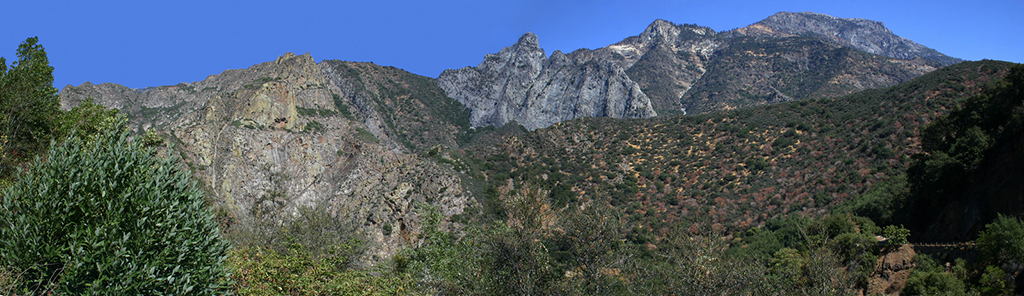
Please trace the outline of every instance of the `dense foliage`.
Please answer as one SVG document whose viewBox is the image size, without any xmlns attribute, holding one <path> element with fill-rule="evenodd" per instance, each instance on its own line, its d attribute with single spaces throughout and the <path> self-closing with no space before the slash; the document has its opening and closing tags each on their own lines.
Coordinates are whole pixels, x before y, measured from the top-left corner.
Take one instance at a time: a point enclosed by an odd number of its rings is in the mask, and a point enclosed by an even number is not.
<svg viewBox="0 0 1024 296">
<path fill-rule="evenodd" d="M 235 292 L 239 295 L 404 295 L 411 291 L 408 277 L 392 276 L 382 276 L 378 273 L 344 267 L 347 263 L 344 256 L 316 257 L 301 243 L 292 243 L 286 251 L 277 251 L 272 248 L 265 248 L 257 246 L 251 246 L 233 249 L 229 261 L 235 273 L 231 276 L 235 281 Z"/>
<path fill-rule="evenodd" d="M 995 222 L 987 225 L 986 230 L 981 233 L 977 241 L 987 261 L 998 264 L 1003 263 L 1019 266 L 1024 264 L 1024 239 L 1024 222 L 1017 218 L 1009 217 L 1000 214 Z"/>
<path fill-rule="evenodd" d="M 108 129 L 116 123 L 115 116 L 118 110 L 108 110 L 104 107 L 87 101 L 67 111 L 60 111 L 56 88 L 52 87 L 53 79 L 53 67 L 49 66 L 45 50 L 38 42 L 38 38 L 32 37 L 23 42 L 17 49 L 18 60 L 8 69 L 5 58 L 0 57 L 0 181 L 8 182 L 15 176 L 16 168 L 32 160 L 34 156 L 44 154 L 51 140 L 60 141 L 68 137 L 77 137 L 82 138 L 94 136 L 104 129 Z"/>
<path fill-rule="evenodd" d="M 429 221 L 423 232 L 424 242 L 419 246 L 393 258 L 393 274 L 407 274 L 418 281 L 418 290 L 427 294 L 456 295 L 703 295 L 715 294 L 736 295 L 844 295 L 857 279 L 852 274 L 844 271 L 845 259 L 832 250 L 846 245 L 826 242 L 834 237 L 824 225 L 833 224 L 852 232 L 854 224 L 839 217 L 822 224 L 806 218 L 779 232 L 799 232 L 798 228 L 809 231 L 810 235 L 797 234 L 787 239 L 795 249 L 785 249 L 769 259 L 733 254 L 726 241 L 709 229 L 675 229 L 663 237 L 657 237 L 642 228 L 629 230 L 625 217 L 610 207 L 597 205 L 589 207 L 556 209 L 551 207 L 548 192 L 531 185 L 512 192 L 503 187 L 499 193 L 505 221 L 469 226 L 460 234 L 437 230 L 438 213 L 428 213 Z"/>
<path fill-rule="evenodd" d="M 57 96 L 57 89 L 52 86 L 53 81 L 52 70 L 44 49 L 38 42 L 38 38 L 32 37 L 23 42 L 17 49 L 18 59 L 9 69 L 4 58 L 0 57 L 0 157 L 0 177 L 5 177 L 12 173 L 15 164 L 29 159 L 46 148 L 53 136 L 51 131 L 55 128 L 53 121 L 59 111 L 59 104 Z"/>
<path fill-rule="evenodd" d="M 5 214 L 0 221 L 0 260 L 19 274 L 23 281 L 18 290 L 33 292 L 53 291 L 64 294 L 183 294 L 206 295 L 223 293 L 228 285 L 228 270 L 222 265 L 229 245 L 220 235 L 202 193 L 196 188 L 189 173 L 181 170 L 174 159 L 154 156 L 154 151 L 131 139 L 127 131 L 115 127 L 89 141 L 76 138 L 52 146 L 46 158 L 32 163 L 19 182 L 4 191 L 1 206 Z"/>
<path fill-rule="evenodd" d="M 1012 68 L 1004 79 L 992 84 L 984 92 L 966 99 L 947 116 L 940 117 L 922 130 L 921 137 L 922 153 L 915 156 L 911 165 L 907 170 L 909 197 L 902 214 L 912 228 L 922 230 L 932 224 L 951 225 L 954 220 L 976 219 L 971 217 L 938 215 L 934 213 L 959 212 L 966 208 L 979 213 L 978 221 L 993 221 L 997 213 L 1018 214 L 1024 213 L 1024 206 L 1019 198 L 1015 200 L 999 197 L 1016 194 L 1024 188 L 1018 177 L 1024 168 L 1020 164 L 1024 157 L 1020 146 L 1024 141 L 1024 66 L 1019 65 Z M 974 236 L 983 224 L 979 223 L 970 228 L 966 236 Z M 979 209 L 978 204 L 987 206 Z"/>
<path fill-rule="evenodd" d="M 357 230 L 350 222 L 333 218 L 327 213 L 325 204 L 298 208 L 294 215 L 261 211 L 244 221 L 236 221 L 227 228 L 225 236 L 231 240 L 234 247 L 229 254 L 228 263 L 233 268 L 234 291 L 241 295 L 395 295 L 406 289 L 410 281 L 405 277 L 393 276 L 389 277 L 356 268 L 355 260 L 366 249 Z"/>
</svg>

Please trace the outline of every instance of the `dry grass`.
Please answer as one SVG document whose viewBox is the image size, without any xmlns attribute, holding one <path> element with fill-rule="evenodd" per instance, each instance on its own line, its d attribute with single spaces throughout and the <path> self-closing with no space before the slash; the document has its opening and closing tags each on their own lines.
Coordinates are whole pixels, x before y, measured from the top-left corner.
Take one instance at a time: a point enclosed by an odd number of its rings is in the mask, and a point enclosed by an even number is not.
<svg viewBox="0 0 1024 296">
<path fill-rule="evenodd" d="M 17 286 L 21 279 L 20 275 L 15 269 L 6 267 L 4 266 L 0 266 L 0 295 L 13 295 Z"/>
</svg>

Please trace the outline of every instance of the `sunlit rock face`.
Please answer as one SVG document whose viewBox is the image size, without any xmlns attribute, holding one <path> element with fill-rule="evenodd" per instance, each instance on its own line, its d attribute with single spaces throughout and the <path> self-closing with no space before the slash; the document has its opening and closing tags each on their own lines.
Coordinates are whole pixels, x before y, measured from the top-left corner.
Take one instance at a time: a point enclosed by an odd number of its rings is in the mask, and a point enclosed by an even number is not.
<svg viewBox="0 0 1024 296">
<path fill-rule="evenodd" d="M 567 55 L 556 50 L 549 58 L 539 46 L 536 34 L 528 33 L 521 37 L 519 41 L 495 54 L 488 54 L 479 66 L 444 71 L 438 79 L 439 86 L 450 96 L 472 109 L 471 122 L 473 126 L 502 126 L 513 121 L 531 130 L 546 127 L 558 122 L 580 117 L 645 118 L 656 116 L 649 100 L 636 83 L 629 79 L 622 67 L 615 63 L 574 52 Z"/>
<path fill-rule="evenodd" d="M 811 98 L 835 97 L 866 89 L 891 86 L 960 61 L 896 35 L 879 22 L 869 20 L 838 18 L 822 14 L 781 12 L 750 26 L 721 32 L 693 24 L 678 25 L 664 20 L 656 20 L 641 33 L 611 45 L 593 50 L 581 49 L 566 54 L 556 51 L 549 56 L 538 46 L 537 36 L 527 33 L 514 44 L 494 54 L 488 54 L 478 66 L 444 71 L 437 80 L 445 93 L 472 109 L 472 126 L 500 126 L 514 121 L 531 130 L 548 126 L 556 122 L 582 117 L 644 118 L 659 115 L 692 114 Z"/>
<path fill-rule="evenodd" d="M 402 150 L 384 129 L 366 125 L 380 120 L 376 113 L 344 116 L 338 112 L 341 105 L 358 111 L 364 102 L 352 102 L 363 95 L 353 93 L 355 89 L 379 89 L 376 85 L 353 86 L 359 73 L 344 77 L 332 74 L 338 61 L 315 63 L 311 56 L 287 53 L 273 61 L 210 76 L 202 81 L 134 90 L 117 84 L 67 86 L 60 92 L 62 107 L 70 108 L 87 99 L 111 108 L 118 108 L 129 117 L 133 129 L 154 129 L 166 138 L 210 195 L 216 207 L 223 208 L 236 223 L 251 223 L 260 218 L 284 219 L 298 214 L 298 207 L 310 206 L 356 226 L 368 238 L 366 260 L 389 258 L 401 247 L 416 242 L 421 219 L 417 209 L 426 205 L 437 208 L 446 218 L 462 212 L 472 198 L 463 188 L 462 181 L 451 168 Z"/>
</svg>

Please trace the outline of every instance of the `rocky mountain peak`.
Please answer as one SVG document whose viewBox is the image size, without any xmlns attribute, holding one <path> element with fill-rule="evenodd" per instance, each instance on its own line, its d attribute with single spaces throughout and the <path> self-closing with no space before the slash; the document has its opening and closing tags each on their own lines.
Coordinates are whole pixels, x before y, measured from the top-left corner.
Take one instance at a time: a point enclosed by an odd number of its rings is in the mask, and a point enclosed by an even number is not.
<svg viewBox="0 0 1024 296">
<path fill-rule="evenodd" d="M 836 43 L 843 46 L 849 46 L 869 53 L 907 60 L 918 58 L 938 61 L 945 66 L 962 61 L 948 56 L 902 37 L 895 35 L 880 22 L 871 20 L 852 18 L 841 18 L 819 13 L 809 12 L 780 12 L 750 26 L 734 30 L 736 34 L 763 37 L 771 37 L 778 38 L 796 36 L 806 36 L 813 37 Z"/>
<path fill-rule="evenodd" d="M 286 53 L 280 56 L 276 59 L 275 60 L 276 63 L 282 63 L 280 62 L 291 60 L 296 58 L 295 54 L 291 52 L 286 52 Z M 308 52 L 304 54 L 299 56 L 298 56 L 300 60 L 305 60 L 312 61 L 312 57 L 311 56 Z"/>
<path fill-rule="evenodd" d="M 561 121 L 581 117 L 647 118 L 656 115 L 649 100 L 636 83 L 629 79 L 622 67 L 614 63 L 594 58 L 588 51 L 579 51 L 566 55 L 558 51 L 548 59 L 540 47 L 535 34 L 526 32 L 516 43 L 493 54 L 487 54 L 479 66 L 443 71 L 438 79 L 438 83 L 448 96 L 460 102 L 472 110 L 470 121 L 474 127 L 501 126 L 514 121 L 530 130 L 546 127 Z"/>
<path fill-rule="evenodd" d="M 539 43 L 538 38 L 535 34 L 531 32 L 527 32 L 520 37 L 514 46 L 514 47 L 522 49 L 539 49 Z"/>
<path fill-rule="evenodd" d="M 506 68 L 524 75 L 535 75 L 535 72 L 540 69 L 542 63 L 546 56 L 544 50 L 539 47 L 539 42 L 536 35 L 528 32 L 521 36 L 515 44 L 504 48 L 497 53 L 486 55 L 484 60 L 477 67 L 494 71 L 502 71 Z"/>
<path fill-rule="evenodd" d="M 656 39 L 656 38 L 668 41 L 673 39 L 680 34 L 680 30 L 678 26 L 668 21 L 661 19 L 657 19 L 648 26 L 644 32 L 640 35 L 641 41 L 645 42 Z"/>
</svg>

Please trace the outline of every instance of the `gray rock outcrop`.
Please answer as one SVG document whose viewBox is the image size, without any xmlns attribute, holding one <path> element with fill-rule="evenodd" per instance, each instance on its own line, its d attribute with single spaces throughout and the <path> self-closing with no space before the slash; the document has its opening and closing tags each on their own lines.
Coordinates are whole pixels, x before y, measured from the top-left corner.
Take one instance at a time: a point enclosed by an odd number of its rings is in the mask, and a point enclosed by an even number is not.
<svg viewBox="0 0 1024 296">
<path fill-rule="evenodd" d="M 456 172 L 449 166 L 395 148 L 397 144 L 379 126 L 370 126 L 354 117 L 364 118 L 369 124 L 380 124 L 380 114 L 357 114 L 353 117 L 340 115 L 339 106 L 354 106 L 352 88 L 360 82 L 330 74 L 335 69 L 322 62 L 318 64 L 307 54 L 298 56 L 288 53 L 274 61 L 258 64 L 246 69 L 228 70 L 198 82 L 134 90 L 114 84 L 67 86 L 60 93 L 62 107 L 68 109 L 89 98 L 109 108 L 118 108 L 128 115 L 134 129 L 154 129 L 167 139 L 210 195 L 216 206 L 241 227 L 257 224 L 261 219 L 285 219 L 298 214 L 300 207 L 309 206 L 355 226 L 366 237 L 369 250 L 364 258 L 388 258 L 401 247 L 416 242 L 420 223 L 418 208 L 429 204 L 447 217 L 461 213 L 471 200 Z M 377 89 L 377 85 L 359 85 L 363 88 Z"/>
<path fill-rule="evenodd" d="M 488 54 L 478 66 L 445 71 L 438 77 L 438 83 L 447 94 L 472 109 L 471 123 L 474 127 L 491 126 L 501 126 L 513 121 L 531 130 L 546 127 L 558 122 L 581 117 L 647 118 L 656 116 L 650 101 L 637 84 L 631 80 L 619 64 L 603 59 L 597 59 L 583 51 L 566 54 L 556 50 L 549 58 L 539 46 L 536 34 L 526 33 L 515 44 L 494 54 Z"/>
<path fill-rule="evenodd" d="M 677 25 L 664 20 L 655 20 L 640 34 L 596 50 L 580 49 L 566 55 L 556 51 L 547 59 L 534 34 L 523 35 L 517 43 L 485 58 L 478 66 L 444 71 L 437 80 L 446 93 L 472 110 L 471 124 L 475 127 L 492 125 L 499 126 L 514 121 L 532 130 L 577 117 L 643 118 L 656 115 L 691 114 L 811 98 L 839 96 L 866 89 L 893 85 L 960 61 L 892 33 L 882 23 L 870 20 L 838 18 L 822 14 L 781 12 L 747 27 L 721 32 L 691 24 Z"/>
</svg>

